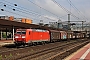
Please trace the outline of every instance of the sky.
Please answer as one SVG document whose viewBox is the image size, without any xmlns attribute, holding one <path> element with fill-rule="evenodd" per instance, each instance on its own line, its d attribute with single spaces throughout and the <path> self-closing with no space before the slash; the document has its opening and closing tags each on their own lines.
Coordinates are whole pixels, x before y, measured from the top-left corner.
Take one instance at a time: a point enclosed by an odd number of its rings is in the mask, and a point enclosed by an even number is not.
<svg viewBox="0 0 90 60">
<path fill-rule="evenodd" d="M 0 8 L 5 10 L 3 11 L 0 10 L 0 15 L 3 16 L 1 15 L 6 16 L 14 16 L 16 18 L 25 18 L 32 19 L 33 21 L 33 23 L 38 23 L 42 20 L 43 23 L 56 22 L 59 20 L 63 21 L 61 22 L 68 21 L 68 14 L 70 14 L 70 21 L 83 21 L 90 22 L 90 12 L 89 14 L 90 8 L 90 0 L 0 0 Z M 14 6 L 14 4 L 17 4 L 17 6 Z M 6 6 L 6 7 L 4 6 L 5 4 Z M 14 8 L 15 10 L 15 11 L 13 10 Z"/>
</svg>

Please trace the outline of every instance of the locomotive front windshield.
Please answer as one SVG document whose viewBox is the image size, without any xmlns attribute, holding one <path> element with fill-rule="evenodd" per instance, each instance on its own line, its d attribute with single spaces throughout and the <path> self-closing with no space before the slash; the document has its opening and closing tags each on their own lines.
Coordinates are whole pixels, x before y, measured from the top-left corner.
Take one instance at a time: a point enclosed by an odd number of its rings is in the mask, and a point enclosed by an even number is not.
<svg viewBox="0 0 90 60">
<path fill-rule="evenodd" d="M 26 34 L 26 31 L 17 31 L 16 34 Z"/>
</svg>

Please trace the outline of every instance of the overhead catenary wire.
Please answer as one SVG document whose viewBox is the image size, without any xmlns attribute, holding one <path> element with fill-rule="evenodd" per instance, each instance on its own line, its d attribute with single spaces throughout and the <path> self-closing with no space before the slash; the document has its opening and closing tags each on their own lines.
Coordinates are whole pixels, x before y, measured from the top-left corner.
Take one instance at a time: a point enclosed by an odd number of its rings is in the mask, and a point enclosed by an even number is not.
<svg viewBox="0 0 90 60">
<path fill-rule="evenodd" d="M 81 19 L 80 18 L 76 16 L 64 7 L 56 1 L 54 0 L 52 0 L 52 1 L 65 11 L 69 14 L 70 13 L 72 14 L 70 15 L 77 19 Z"/>
<path fill-rule="evenodd" d="M 13 12 L 5 10 L 5 11 L 16 15 L 25 17 L 29 18 L 31 18 L 24 15 Z M 15 11 L 18 11 L 22 13 L 30 15 L 30 14 L 25 11 L 20 10 L 22 9 L 19 10 L 15 8 Z M 14 6 L 12 6 L 8 4 L 5 5 L 9 5 L 5 8 L 12 9 L 13 11 Z M 6 3 L 4 3 L 2 2 L 3 5 L 2 6 Z M 40 15 L 38 14 L 38 16 L 42 16 Z M 33 18 L 33 19 L 37 20 L 34 18 Z M 45 18 L 45 17 L 44 16 L 44 18 Z"/>
<path fill-rule="evenodd" d="M 54 15 L 60 19 L 60 18 L 62 18 L 57 15 L 51 12 L 44 8 L 33 2 L 29 0 L 28 1 L 33 4 L 42 9 Z"/>
<path fill-rule="evenodd" d="M 70 8 L 71 6 L 77 11 L 79 11 L 77 13 L 81 12 L 74 6 L 74 4 L 70 1 L 72 0 L 68 0 L 66 1 L 70 4 Z"/>
<path fill-rule="evenodd" d="M 29 9 L 25 9 L 23 6 L 23 8 L 19 6 L 18 8 L 16 6 L 15 9 L 20 9 L 22 12 L 23 13 L 24 11 L 27 15 L 28 13 L 26 12 L 28 12 L 32 13 L 33 15 L 42 16 L 41 14 L 35 12 L 26 11 Z M 73 15 L 75 18 L 79 19 L 77 16 Z M 39 6 L 37 6 L 41 8 L 43 7 Z M 70 13 L 67 9 L 66 11 Z M 35 3 L 33 1 L 34 5 L 35 5 Z M 5 0 L 3 1 L 7 2 Z M 63 17 L 58 17 L 61 18 Z M 29 1 L 31 0 L 27 0 Z M 33 14 L 34 12 L 35 14 Z M 45 18 L 44 16 L 43 18 Z M 8 1 L 8 3 L 9 3 L 9 2 Z M 11 3 L 10 2 L 10 4 L 11 4 Z M 37 5 L 38 4 L 36 4 L 36 5 Z M 12 5 L 12 7 L 13 7 L 13 6 Z M 64 8 L 63 7 L 63 9 L 64 9 Z M 45 9 L 45 11 L 46 11 L 46 10 Z M 48 10 L 47 9 L 47 11 L 48 11 Z M 50 14 L 50 11 L 49 12 Z M 52 12 L 51 11 L 51 13 L 52 13 Z M 72 15 L 72 14 L 71 13 L 71 15 Z"/>
<path fill-rule="evenodd" d="M 12 11 L 14 7 L 16 12 L 17 11 L 19 11 L 19 13 L 22 12 L 20 13 L 24 13 L 24 15 L 13 12 L 5 10 L 7 12 L 20 16 L 30 18 L 30 14 L 28 12 L 24 11 L 22 11 L 22 9 L 16 7 L 5 3 L 1 2 L 4 6 L 4 4 L 9 5 L 5 8 L 12 9 Z M 29 17 L 25 16 L 25 14 L 28 14 Z M 38 19 L 34 18 L 32 19 L 36 20 Z M 40 15 L 38 14 L 38 16 L 42 16 Z M 20 10 L 18 10 L 18 9 L 19 9 Z M 36 15 L 35 16 L 36 18 Z"/>
<path fill-rule="evenodd" d="M 31 15 L 29 14 L 32 14 L 38 16 L 42 16 L 38 14 L 38 15 L 32 12 L 28 11 L 25 10 L 14 6 L 3 2 L 1 2 L 4 6 L 4 4 L 8 5 L 6 8 L 8 7 L 16 10 L 23 13 Z"/>
<path fill-rule="evenodd" d="M 13 12 L 12 12 L 8 10 L 3 10 L 6 12 L 13 14 L 24 17 L 25 18 L 29 18 L 29 16 L 27 16 L 20 14 Z M 32 18 L 35 20 L 38 20 L 34 18 Z M 4 15 L 5 15 L 5 14 L 4 13 Z M 8 14 L 7 13 L 7 15 L 8 15 Z M 20 18 L 20 17 L 19 16 L 19 18 Z"/>
<path fill-rule="evenodd" d="M 21 7 L 23 9 L 25 9 L 25 12 L 27 10 L 32 11 L 31 14 L 33 12 L 36 14 L 41 16 L 40 13 L 39 13 L 35 11 L 33 11 L 31 10 L 24 7 L 23 7 L 19 6 L 19 10 L 20 8 Z M 2 0 L 11 4 L 13 4 L 5 0 Z M 16 6 L 16 8 L 17 8 L 17 7 Z M 27 12 L 28 12 L 29 11 L 27 11 Z"/>
<path fill-rule="evenodd" d="M 84 17 L 82 17 L 83 19 L 88 20 L 84 14 L 83 16 L 83 13 L 73 4 L 71 0 L 67 0 L 67 1 L 70 5 L 71 6 L 75 9 L 79 16 L 80 14 Z"/>
<path fill-rule="evenodd" d="M 3 10 L 5 11 L 16 15 L 24 17 L 28 17 L 27 16 L 20 14 L 13 12 L 15 11 L 12 12 L 8 10 L 4 9 Z M 9 7 L 5 7 L 12 10 L 14 9 L 10 7 Z M 20 12 L 22 11 L 16 10 Z M 0 4 L 0 6 L 1 6 L 1 5 Z M 3 6 L 3 5 L 2 4 L 2 6 Z"/>
<path fill-rule="evenodd" d="M 70 13 L 72 12 L 66 9 L 66 8 L 59 4 L 54 0 L 51 0 L 60 7 L 65 11 L 68 13 L 72 14 L 70 15 L 79 20 L 80 18 L 75 15 L 72 13 Z M 47 10 L 40 6 L 29 0 L 28 1 L 41 8 L 53 14 L 53 13 Z M 68 1 L 72 2 L 70 0 Z M 75 8 L 78 10 L 76 7 Z M 71 5 L 71 4 L 70 3 L 70 5 Z M 79 10 L 79 12 L 80 12 L 80 11 Z M 54 13 L 54 15 L 55 15 L 55 14 Z M 57 16 L 57 15 L 56 14 L 56 16 Z M 85 17 L 85 16 L 84 15 L 84 17 Z"/>
<path fill-rule="evenodd" d="M 8 3 L 12 4 L 12 3 L 5 0 L 2 0 Z M 53 14 L 53 13 L 47 10 L 43 9 L 46 11 L 48 11 L 48 12 Z M 61 18 L 65 16 L 60 16 L 62 17 L 58 17 Z M 41 8 L 43 7 L 37 6 Z M 34 3 L 33 3 L 34 5 L 36 4 Z M 39 16 L 41 16 L 40 13 Z M 31 0 L 30 2 L 32 3 Z M 19 8 L 21 7 L 20 5 Z M 21 8 L 20 10 L 22 10 Z M 15 6 L 15 8 L 16 8 L 16 7 Z M 25 9 L 26 9 L 26 8 L 25 7 Z M 27 10 L 28 10 L 28 9 L 27 8 Z M 55 14 L 54 13 L 54 15 L 55 15 Z M 45 17 L 44 16 L 44 18 L 45 18 Z M 48 19 L 49 19 L 49 18 L 48 17 Z"/>
<path fill-rule="evenodd" d="M 26 12 L 29 12 L 25 10 L 24 10 L 19 7 L 20 8 L 15 7 L 15 10 L 16 8 L 22 10 Z M 43 15 L 40 15 L 40 14 L 35 12 L 37 16 L 41 16 Z M 15 6 L 10 5 L 9 6 L 13 7 Z M 8 1 L 3 0 L 6 2 Z M 12 4 L 9 2 L 8 2 L 8 3 Z M 44 18 L 46 18 L 45 16 Z M 48 19 L 49 19 L 49 18 L 48 17 Z M 38 15 L 37 15 L 37 14 L 38 14 Z"/>
<path fill-rule="evenodd" d="M 37 12 L 26 8 L 18 5 L 18 7 L 13 6 L 16 8 L 20 9 L 24 11 L 29 12 L 33 14 L 39 15 L 39 13 Z M 4 0 L 3 0 L 5 4 L 6 1 L 8 4 L 9 4 L 16 5 L 8 1 Z"/>
<path fill-rule="evenodd" d="M 8 13 L 14 14 L 20 16 L 22 16 L 24 18 L 30 18 L 30 16 L 25 16 L 25 13 L 24 15 L 17 13 L 13 11 L 10 11 L 13 9 L 11 7 L 7 7 L 8 9 L 12 9 L 10 10 L 9 10 L 1 8 L 1 10 L 2 10 Z M 3 12 L 3 15 L 7 15 L 8 17 L 8 14 L 4 14 Z M 38 19 L 32 18 L 36 20 Z M 20 10 L 19 12 L 21 12 Z M 0 6 L 1 6 L 1 5 L 0 4 Z M 3 6 L 3 5 L 2 4 L 2 6 Z M 16 10 L 15 9 L 15 11 L 16 11 Z M 17 9 L 17 11 L 18 11 L 18 10 Z M 20 17 L 19 16 L 19 18 L 20 18 Z"/>
</svg>

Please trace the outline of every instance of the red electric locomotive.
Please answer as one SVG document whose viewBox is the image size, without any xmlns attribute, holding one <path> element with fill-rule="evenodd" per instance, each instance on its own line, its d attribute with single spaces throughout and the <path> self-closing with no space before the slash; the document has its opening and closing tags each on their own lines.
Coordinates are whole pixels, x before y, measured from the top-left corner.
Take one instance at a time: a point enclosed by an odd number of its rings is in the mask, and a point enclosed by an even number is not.
<svg viewBox="0 0 90 60">
<path fill-rule="evenodd" d="M 41 42 L 50 41 L 50 37 L 49 32 L 48 30 L 36 29 L 17 29 L 15 35 L 15 44 L 18 45 L 22 45 L 23 44 L 24 45 L 28 43 L 29 44 L 30 43 Z"/>
</svg>

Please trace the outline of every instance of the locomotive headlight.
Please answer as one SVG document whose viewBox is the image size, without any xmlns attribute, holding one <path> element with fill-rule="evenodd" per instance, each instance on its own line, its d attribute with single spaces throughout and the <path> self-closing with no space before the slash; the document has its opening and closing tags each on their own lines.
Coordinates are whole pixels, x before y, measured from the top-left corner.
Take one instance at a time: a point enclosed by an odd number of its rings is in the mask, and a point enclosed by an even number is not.
<svg viewBox="0 0 90 60">
<path fill-rule="evenodd" d="M 25 36 L 22 36 L 22 38 L 25 38 Z"/>
<path fill-rule="evenodd" d="M 15 38 L 20 38 L 17 36 L 15 36 Z"/>
</svg>

